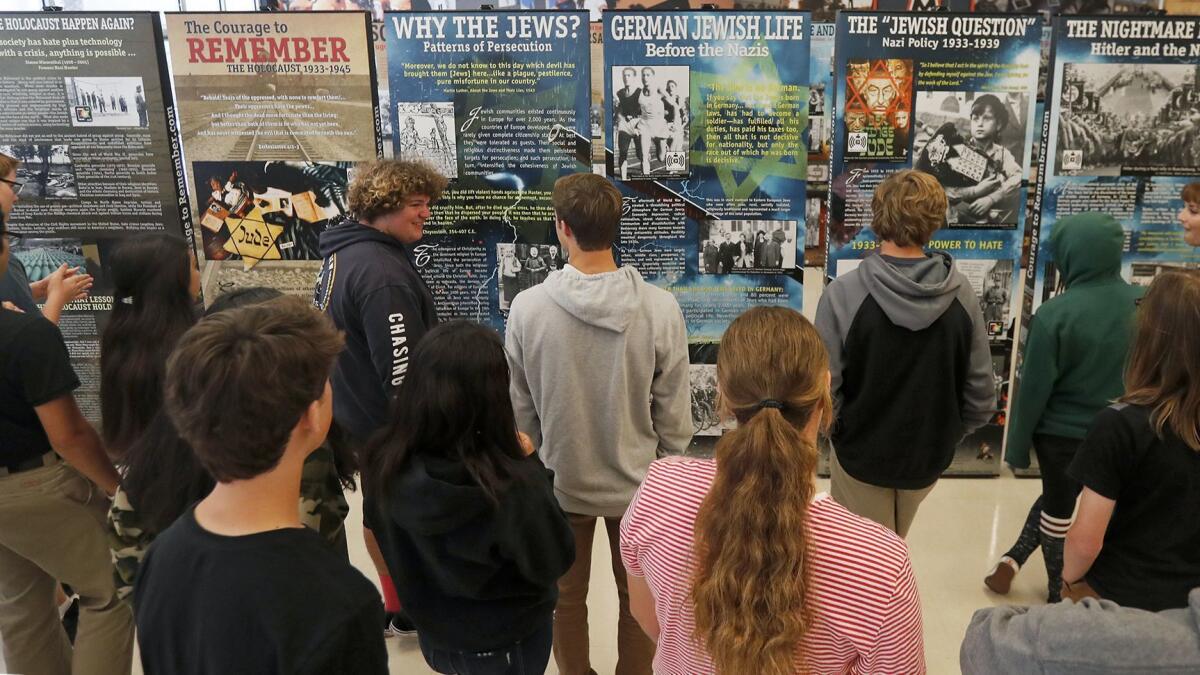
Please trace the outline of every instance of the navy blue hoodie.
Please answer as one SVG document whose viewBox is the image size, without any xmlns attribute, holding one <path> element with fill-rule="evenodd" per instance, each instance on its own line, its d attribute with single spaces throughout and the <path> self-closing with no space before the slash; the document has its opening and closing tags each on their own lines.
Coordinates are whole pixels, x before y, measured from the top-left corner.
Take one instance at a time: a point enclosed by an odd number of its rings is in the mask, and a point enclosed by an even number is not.
<svg viewBox="0 0 1200 675">
<path fill-rule="evenodd" d="M 379 231 L 348 218 L 323 231 L 320 238 L 320 252 L 324 259 L 314 295 L 314 305 L 328 314 L 339 330 L 344 331 L 346 344 L 335 366 L 332 377 L 335 420 L 360 444 L 386 423 L 390 399 L 403 380 L 410 355 L 421 337 L 438 322 L 431 293 L 418 273 L 410 252 L 397 240 Z"/>
</svg>

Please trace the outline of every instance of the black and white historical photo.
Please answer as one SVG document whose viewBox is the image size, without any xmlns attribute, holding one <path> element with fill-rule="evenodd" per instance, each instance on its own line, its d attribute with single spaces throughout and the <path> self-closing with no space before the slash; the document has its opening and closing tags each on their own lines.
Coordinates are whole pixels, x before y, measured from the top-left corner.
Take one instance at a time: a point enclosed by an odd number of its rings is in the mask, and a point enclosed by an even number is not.
<svg viewBox="0 0 1200 675">
<path fill-rule="evenodd" d="M 65 84 L 71 122 L 74 127 L 149 127 L 148 109 L 142 77 L 65 77 Z"/>
<path fill-rule="evenodd" d="M 810 89 L 809 102 L 809 112 L 808 119 L 809 125 L 807 130 L 808 140 L 808 150 L 810 154 L 828 155 L 831 136 L 831 118 L 826 115 L 825 104 L 825 83 L 819 83 Z"/>
<path fill-rule="evenodd" d="M 823 197 L 807 197 L 806 202 L 805 241 L 804 248 L 816 248 L 820 246 L 821 240 L 821 214 L 824 201 Z"/>
<path fill-rule="evenodd" d="M 913 153 L 916 158 L 914 168 L 934 175 L 945 188 L 949 202 L 947 221 L 950 226 L 1016 226 L 1021 214 L 1020 188 L 1022 184 L 1029 98 L 1027 94 L 1012 93 L 920 91 L 916 94 Z"/>
<path fill-rule="evenodd" d="M 1014 270 L 1014 261 L 1010 259 L 968 259 L 960 257 L 955 260 L 955 266 L 971 283 L 973 289 L 978 297 L 988 335 L 992 339 L 1002 338 L 1007 332 L 1011 316 L 1011 292 Z"/>
<path fill-rule="evenodd" d="M 796 265 L 797 221 L 745 220 L 715 221 L 701 220 L 699 224 L 699 270 L 705 274 L 754 273 L 779 273 L 794 270 Z"/>
<path fill-rule="evenodd" d="M 812 10 L 812 22 L 832 22 L 836 20 L 836 15 L 839 10 L 875 10 L 875 0 L 814 0 L 810 2 L 800 3 L 800 8 Z"/>
<path fill-rule="evenodd" d="M 96 244 L 85 244 L 82 240 L 73 238 L 37 238 L 27 237 L 15 242 L 12 249 L 13 255 L 20 260 L 31 283 L 43 280 L 52 274 L 64 264 L 71 268 L 77 268 L 98 278 L 100 274 L 100 258 Z"/>
<path fill-rule="evenodd" d="M 732 419 L 723 420 L 719 408 L 717 385 L 716 364 L 690 364 L 689 373 L 691 396 L 691 406 L 694 434 L 698 436 L 719 436 L 736 425 Z"/>
<path fill-rule="evenodd" d="M 686 177 L 689 170 L 690 122 L 690 70 L 688 66 L 629 65 L 612 67 L 613 91 L 612 99 L 613 128 L 616 155 L 614 167 L 621 180 Z"/>
<path fill-rule="evenodd" d="M 225 293 L 246 287 L 266 286 L 297 297 L 313 298 L 313 281 L 319 276 L 321 263 L 317 261 L 262 261 L 248 271 L 240 265 L 224 264 L 207 266 L 203 278 L 203 293 L 205 298 L 215 298 Z"/>
<path fill-rule="evenodd" d="M 0 145 L 0 152 L 21 161 L 17 170 L 16 181 L 20 186 L 13 186 L 21 199 L 33 201 L 47 199 L 60 199 L 77 198 L 79 194 L 75 168 L 71 157 L 70 146 L 63 144 L 20 144 L 16 145 Z"/>
<path fill-rule="evenodd" d="M 1053 261 L 1044 263 L 1043 270 L 1043 286 L 1040 302 L 1044 303 L 1065 291 L 1065 279 L 1060 275 L 1056 264 Z"/>
<path fill-rule="evenodd" d="M 396 132 L 399 140 L 400 154 L 398 159 L 406 161 L 422 161 L 436 168 L 444 177 L 458 178 L 457 144 L 453 102 L 398 102 L 397 107 L 398 128 Z"/>
<path fill-rule="evenodd" d="M 1146 173 L 1188 175 L 1200 174 L 1200 92 L 1197 87 L 1195 66 L 1187 64 L 1081 64 L 1064 64 L 1057 138 L 1056 172 L 1089 175 L 1116 175 Z"/>
<path fill-rule="evenodd" d="M 545 281 L 551 272 L 562 269 L 565 263 L 564 250 L 556 244 L 534 245 L 523 243 L 502 243 L 497 245 L 497 262 L 499 269 L 499 306 L 502 311 L 507 311 L 516 295 L 522 291 Z"/>
</svg>

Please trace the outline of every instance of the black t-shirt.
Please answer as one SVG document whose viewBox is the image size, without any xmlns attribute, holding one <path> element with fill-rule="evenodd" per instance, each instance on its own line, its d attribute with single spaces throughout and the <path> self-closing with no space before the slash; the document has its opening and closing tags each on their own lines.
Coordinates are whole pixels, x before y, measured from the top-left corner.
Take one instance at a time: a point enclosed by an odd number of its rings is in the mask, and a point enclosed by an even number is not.
<svg viewBox="0 0 1200 675">
<path fill-rule="evenodd" d="M 243 536 L 222 536 L 203 530 L 195 520 L 194 506 L 154 540 L 139 571 L 133 596 L 143 669 L 149 675 L 227 674 L 231 673 L 296 674 L 388 673 L 388 661 L 381 628 L 384 615 L 377 589 L 360 573 L 328 550 L 317 533 L 303 528 L 290 528 Z"/>
<path fill-rule="evenodd" d="M 7 272 L 0 277 L 0 301 L 9 301 L 25 313 L 35 315 L 41 315 L 40 310 L 33 297 L 26 271 L 20 260 L 13 255 L 9 261 Z"/>
<path fill-rule="evenodd" d="M 54 324 L 40 316 L 0 309 L 0 466 L 10 467 L 49 452 L 52 448 L 34 408 L 73 392 L 80 383 L 71 365 L 68 352 L 60 332 Z"/>
<path fill-rule="evenodd" d="M 1099 495 L 1116 501 L 1101 552 L 1085 577 L 1101 596 L 1125 606 L 1154 611 L 1188 606 L 1188 591 L 1200 585 L 1200 475 L 1200 454 L 1190 449 L 1166 427 L 1163 440 L 1157 437 L 1151 424 L 1148 408 L 1120 403 L 1100 411 L 1067 473 Z"/>
</svg>

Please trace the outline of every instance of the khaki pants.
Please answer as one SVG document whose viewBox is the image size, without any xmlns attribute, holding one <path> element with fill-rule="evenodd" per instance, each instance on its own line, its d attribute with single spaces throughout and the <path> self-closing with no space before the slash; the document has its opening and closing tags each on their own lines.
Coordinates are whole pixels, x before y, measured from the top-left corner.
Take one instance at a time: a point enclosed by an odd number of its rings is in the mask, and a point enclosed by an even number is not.
<svg viewBox="0 0 1200 675">
<path fill-rule="evenodd" d="M 895 532 L 902 538 L 906 537 L 919 506 L 936 484 L 917 490 L 897 489 L 877 486 L 862 482 L 854 478 L 843 470 L 834 451 L 830 456 L 831 470 L 831 495 L 833 499 L 853 513 L 876 522 Z"/>
<path fill-rule="evenodd" d="M 559 597 L 554 616 L 553 654 L 561 675 L 587 675 L 590 669 L 588 613 L 586 603 L 597 516 L 567 514 L 575 539 L 575 562 L 559 581 Z M 626 573 L 621 559 L 619 541 L 620 518 L 603 518 L 608 537 L 619 602 L 617 675 L 650 675 L 656 647 L 634 619 L 630 611 Z"/>
<path fill-rule="evenodd" d="M 106 530 L 107 501 L 101 491 L 75 470 L 61 463 L 0 478 L 0 637 L 7 671 L 32 675 L 85 675 L 128 674 L 132 668 L 133 616 L 129 606 L 117 598 Z M 80 597 L 79 623 L 73 652 L 56 610 L 55 589 L 59 581 L 69 584 Z"/>
</svg>

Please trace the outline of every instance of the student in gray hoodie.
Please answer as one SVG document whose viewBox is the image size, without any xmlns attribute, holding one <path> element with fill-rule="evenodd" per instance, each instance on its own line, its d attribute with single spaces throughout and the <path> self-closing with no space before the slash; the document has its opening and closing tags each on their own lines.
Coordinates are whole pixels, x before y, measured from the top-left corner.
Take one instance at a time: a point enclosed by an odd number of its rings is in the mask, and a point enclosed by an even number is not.
<svg viewBox="0 0 1200 675">
<path fill-rule="evenodd" d="M 905 537 L 920 503 L 950 463 L 959 440 L 988 421 L 996 411 L 993 371 L 986 329 L 977 295 L 966 278 L 956 270 L 949 253 L 923 250 L 944 222 L 948 201 L 941 186 L 930 174 L 906 169 L 892 174 L 876 188 L 872 201 L 873 229 L 879 241 L 879 251 L 867 256 L 855 270 L 834 280 L 824 291 L 814 321 L 830 355 L 831 386 L 838 403 L 838 416 L 832 432 L 831 497 L 854 513 L 878 522 Z"/>
<path fill-rule="evenodd" d="M 554 617 L 554 656 L 561 675 L 586 675 L 590 669 L 586 600 L 596 519 L 602 517 L 608 536 L 620 607 L 617 674 L 650 673 L 654 646 L 630 613 L 627 582 L 619 551 L 619 523 L 650 464 L 659 454 L 682 453 L 691 439 L 687 338 L 682 312 L 671 293 L 645 282 L 633 266 L 617 267 L 612 251 L 622 211 L 622 199 L 616 188 L 602 176 L 580 173 L 558 179 L 552 198 L 556 214 L 556 233 L 568 255 L 568 264 L 540 284 L 518 294 L 513 300 L 506 330 L 506 349 L 511 370 L 511 393 L 519 430 L 529 435 L 547 467 L 555 473 L 554 492 L 571 525 L 576 542 L 575 562 L 559 582 L 559 598 Z"/>
<path fill-rule="evenodd" d="M 1110 600 L 1086 598 L 1076 604 L 1070 601 L 1033 608 L 1004 606 L 980 609 L 973 616 L 960 649 L 960 670 L 967 675 L 994 673 L 1039 673 L 1047 675 L 1096 675 L 1107 673 L 1126 675 L 1182 675 L 1200 672 L 1200 587 L 1189 592 L 1187 608 L 1153 612 L 1120 606 Z"/>
</svg>

